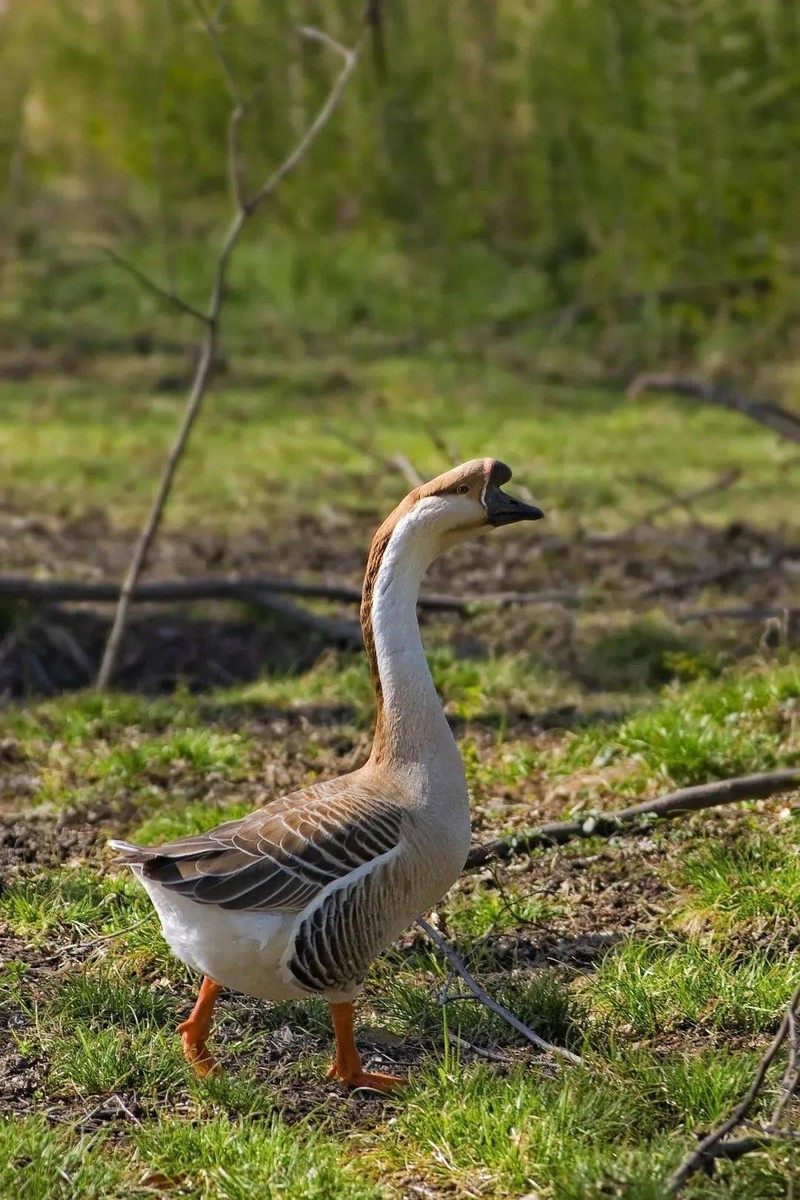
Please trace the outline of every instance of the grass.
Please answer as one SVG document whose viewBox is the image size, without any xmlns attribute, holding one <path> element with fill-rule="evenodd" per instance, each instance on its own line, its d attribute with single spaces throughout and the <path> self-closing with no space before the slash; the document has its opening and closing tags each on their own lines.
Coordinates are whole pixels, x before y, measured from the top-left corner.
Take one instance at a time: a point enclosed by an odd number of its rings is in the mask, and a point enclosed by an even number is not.
<svg viewBox="0 0 800 1200">
<path fill-rule="evenodd" d="M 205 1085 L 189 1076 L 172 1030 L 190 1001 L 192 982 L 166 952 L 145 895 L 126 875 L 98 873 L 99 860 L 12 879 L 0 895 L 0 923 L 32 953 L 63 955 L 58 975 L 31 973 L 26 960 L 9 958 L 0 989 L 0 1018 L 10 1027 L 15 1054 L 44 1065 L 30 1115 L 3 1127 L 4 1165 L 36 1160 L 24 1196 L 145 1196 L 157 1186 L 209 1197 L 295 1196 L 397 1199 L 414 1179 L 443 1195 L 450 1189 L 496 1198 L 534 1192 L 546 1197 L 662 1197 L 661 1181 L 700 1128 L 719 1120 L 747 1085 L 760 1049 L 775 1027 L 796 978 L 792 931 L 796 917 L 800 825 L 778 801 L 704 832 L 701 816 L 656 835 L 655 875 L 676 899 L 660 928 L 623 933 L 585 967 L 529 964 L 523 948 L 555 930 L 577 930 L 594 887 L 549 890 L 548 851 L 503 874 L 496 889 L 468 879 L 446 906 L 449 931 L 488 989 L 542 1035 L 580 1051 L 586 1065 L 552 1072 L 527 1053 L 504 1023 L 474 1004 L 436 1005 L 443 969 L 422 943 L 392 952 L 378 964 L 361 1012 L 370 1055 L 412 1047 L 411 1089 L 403 1099 L 376 1105 L 340 1098 L 317 1083 L 330 1050 L 324 1005 L 253 1006 L 230 997 L 222 1003 L 214 1042 L 223 1046 L 228 1077 Z M 204 699 L 66 698 L 3 713 L 34 764 L 55 730 L 72 769 L 122 784 L 142 808 L 132 833 L 150 842 L 207 826 L 247 808 L 238 793 L 260 761 L 246 724 L 255 702 L 252 687 L 219 699 L 228 723 L 210 732 Z M 752 734 L 747 765 L 759 769 L 790 756 L 783 717 L 797 694 L 797 667 L 788 663 L 770 670 L 759 664 L 670 688 L 644 712 L 600 727 L 547 735 L 535 750 L 508 731 L 483 742 L 473 777 L 486 789 L 582 770 L 604 744 L 621 748 L 597 772 L 617 770 L 620 754 L 638 754 L 650 731 L 705 724 L 718 740 L 729 737 L 731 712 L 740 712 Z M 778 1147 L 690 1185 L 687 1196 L 781 1196 L 791 1165 Z M 43 1124 L 36 1110 L 56 1102 L 72 1114 L 90 1114 L 117 1095 L 136 1117 L 116 1136 L 86 1117 L 54 1129 Z M 492 711 L 491 670 L 482 704 L 476 703 L 475 681 L 437 660 L 444 695 L 480 714 Z M 580 881 L 597 849 L 613 864 L 619 851 L 601 842 L 562 849 L 567 880 Z M 181 802 L 185 780 L 220 772 L 228 800 Z M 368 713 L 368 699 L 344 680 L 354 735 Z M 641 762 L 623 790 L 661 786 L 658 771 Z M 159 790 L 157 810 L 152 806 L 152 761 L 174 770 Z M 693 749 L 687 761 L 696 774 L 724 761 L 724 739 L 702 766 Z M 468 1047 L 478 1045 L 507 1058 L 506 1065 L 483 1062 Z M 125 750 L 130 736 L 149 751 L 142 759 Z M 86 750 L 99 743 L 112 749 L 90 761 Z M 663 748 L 671 779 L 685 777 Z M 296 679 L 297 696 L 316 684 Z M 470 716 L 475 739 L 481 717 Z M 617 887 L 601 874 L 597 886 Z M 231 733 L 232 715 L 245 723 Z"/>
<path fill-rule="evenodd" d="M 596 446 L 624 447 L 628 463 L 671 463 L 669 485 L 678 492 L 699 485 L 734 464 L 742 467 L 743 477 L 733 490 L 737 506 L 755 523 L 779 522 L 799 505 L 800 489 L 790 455 L 769 433 L 734 415 L 726 416 L 726 436 L 720 439 L 717 412 L 668 399 L 650 399 L 632 404 L 613 391 L 582 393 L 550 385 L 532 387 L 527 379 L 499 364 L 460 365 L 430 357 L 407 357 L 335 367 L 329 362 L 274 365 L 267 385 L 246 390 L 218 387 L 184 457 L 170 505 L 169 524 L 178 528 L 193 523 L 228 531 L 266 524 L 309 504 L 308 469 L 314 463 L 313 506 L 361 507 L 365 502 L 362 480 L 375 461 L 340 440 L 335 431 L 352 434 L 352 423 L 374 435 L 376 451 L 388 457 L 402 451 L 425 475 L 442 469 L 443 459 L 430 440 L 432 431 L 445 438 L 462 460 L 489 452 L 512 462 L 519 477 L 542 502 L 553 528 L 571 528 L 581 516 L 590 516 L 593 529 L 618 528 L 630 514 L 653 506 L 658 496 L 634 467 L 620 469 L 618 454 L 597 455 Z M 89 504 L 105 508 L 127 522 L 140 520 L 160 471 L 183 401 L 180 395 L 155 393 L 149 380 L 133 396 L 128 381 L 96 383 L 44 378 L 32 384 L 0 383 L 0 473 L 19 505 L 32 503 L 38 512 L 77 513 Z M 388 472 L 371 488 L 366 502 L 378 513 L 397 493 L 397 479 Z M 725 513 L 731 500 L 711 497 L 703 510 L 713 517 Z M 773 486 L 780 478 L 780 505 Z"/>
<path fill-rule="evenodd" d="M 800 740 L 794 719 L 800 699 L 800 668 L 793 660 L 782 666 L 746 672 L 734 671 L 713 682 L 702 681 L 690 686 L 668 689 L 661 704 L 636 714 L 614 726 L 600 725 L 580 733 L 566 745 L 563 764 L 566 771 L 593 765 L 605 767 L 612 763 L 628 776 L 622 787 L 639 790 L 648 778 L 660 784 L 689 785 L 707 780 L 800 762 Z"/>
<path fill-rule="evenodd" d="M 370 1067 L 407 1070 L 412 1082 L 402 1099 L 348 1097 L 322 1080 L 332 1047 L 323 1004 L 269 1006 L 224 996 L 212 1038 L 228 1074 L 199 1082 L 183 1064 L 173 1027 L 187 1014 L 196 982 L 167 952 L 147 897 L 102 847 L 107 835 L 156 842 L 205 829 L 319 777 L 352 768 L 368 745 L 373 698 L 361 658 L 327 652 L 311 668 L 201 695 L 74 695 L 0 707 L 0 768 L 9 780 L 5 850 L 19 865 L 4 873 L 0 901 L 4 969 L 0 977 L 0 1098 L 11 1111 L 0 1125 L 0 1193 L 32 1200 L 165 1196 L 390 1200 L 419 1196 L 661 1199 L 666 1176 L 702 1129 L 721 1118 L 744 1090 L 795 983 L 800 823 L 787 797 L 692 817 L 643 838 L 595 839 L 525 858 L 463 880 L 439 908 L 449 934 L 486 987 L 544 1036 L 580 1052 L 584 1066 L 553 1068 L 488 1011 L 465 1000 L 437 1003 L 447 974 L 423 939 L 405 938 L 377 962 L 360 1010 L 360 1038 Z M 792 456 L 765 431 L 720 414 L 662 399 L 631 404 L 618 394 L 536 386 L 508 362 L 464 363 L 441 354 L 316 360 L 286 346 L 262 388 L 219 386 L 195 434 L 168 517 L 173 535 L 188 542 L 202 531 L 281 543 L 282 520 L 336 509 L 347 571 L 355 572 L 370 516 L 397 495 L 398 480 L 325 429 L 364 427 L 384 455 L 402 451 L 425 472 L 442 466 L 430 432 L 439 431 L 465 457 L 489 450 L 509 459 L 546 508 L 553 530 L 626 527 L 658 499 L 638 472 L 654 462 L 678 491 L 736 463 L 742 482 L 710 499 L 702 515 L 717 527 L 743 519 L 771 530 L 799 508 Z M 690 637 L 661 611 L 638 602 L 611 619 L 595 607 L 610 581 L 586 572 L 584 609 L 557 626 L 546 612 L 501 614 L 502 638 L 489 623 L 430 625 L 431 668 L 463 750 L 480 839 L 697 782 L 800 761 L 800 661 L 795 651 L 721 645 L 704 631 Z M 181 401 L 141 375 L 132 387 L 121 377 L 0 384 L 0 470 L 16 507 L 35 510 L 56 528 L 94 504 L 123 525 L 142 515 Z M 785 1147 L 778 1146 L 691 1182 L 685 1196 L 757 1200 L 786 1196 L 794 1168 Z M 570 623 L 577 634 L 560 656 L 549 649 Z M 555 551 L 546 564 L 556 578 L 569 567 Z"/>
</svg>

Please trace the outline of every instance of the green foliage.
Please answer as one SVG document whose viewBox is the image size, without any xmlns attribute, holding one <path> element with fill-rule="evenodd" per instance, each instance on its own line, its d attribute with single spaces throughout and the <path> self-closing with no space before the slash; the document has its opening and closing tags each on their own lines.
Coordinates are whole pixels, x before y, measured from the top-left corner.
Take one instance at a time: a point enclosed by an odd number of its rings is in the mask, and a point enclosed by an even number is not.
<svg viewBox="0 0 800 1200">
<path fill-rule="evenodd" d="M 799 55 L 793 7 L 775 0 L 653 0 L 636 4 L 505 0 L 499 4 L 419 5 L 403 0 L 385 8 L 386 71 L 376 70 L 368 50 L 336 116 L 304 165 L 280 194 L 278 219 L 298 234 L 333 227 L 397 228 L 400 241 L 441 247 L 439 295 L 457 294 L 484 266 L 486 242 L 523 265 L 503 291 L 508 315 L 568 300 L 576 289 L 595 297 L 670 284 L 766 275 L 780 288 L 795 235 L 793 165 L 800 122 Z M 7 208 L 18 245 L 47 241 L 46 224 L 37 222 L 35 198 L 70 214 L 81 204 L 92 214 L 82 227 L 120 229 L 120 210 L 134 228 L 144 219 L 160 230 L 153 243 L 206 231 L 227 197 L 225 138 L 229 103 L 226 85 L 194 7 L 186 0 L 93 8 L 75 0 L 49 0 L 36 4 L 11 4 L 3 14 L 0 166 L 12 185 Z M 305 127 L 341 66 L 334 52 L 290 32 L 301 16 L 292 0 L 232 0 L 225 10 L 221 45 L 244 95 L 256 97 L 242 126 L 249 191 L 280 161 Z M 638 314 L 645 337 L 667 337 L 678 352 L 709 320 L 701 290 L 654 321 L 652 305 Z M 344 0 L 333 0 L 312 14 L 323 28 L 348 43 L 355 37 L 356 10 Z M 353 297 L 349 321 L 380 320 L 379 307 L 390 299 L 396 275 L 390 272 L 379 287 Z M 746 293 L 728 304 L 736 322 L 753 320 L 755 297 Z M 316 263 L 294 263 L 291 287 L 315 286 Z M 132 289 L 133 305 L 151 306 L 151 299 Z"/>
</svg>

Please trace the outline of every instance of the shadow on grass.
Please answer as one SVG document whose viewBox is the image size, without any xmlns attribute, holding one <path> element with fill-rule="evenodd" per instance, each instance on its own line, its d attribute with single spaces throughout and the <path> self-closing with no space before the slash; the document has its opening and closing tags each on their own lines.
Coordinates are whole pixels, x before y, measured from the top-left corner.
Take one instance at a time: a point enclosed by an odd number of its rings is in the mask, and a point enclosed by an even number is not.
<svg viewBox="0 0 800 1200">
<path fill-rule="evenodd" d="M 330 642 L 313 632 L 299 631 L 294 623 L 269 614 L 259 621 L 207 619 L 174 610 L 133 616 L 126 633 L 114 682 L 114 689 L 152 695 L 172 694 L 178 687 L 197 693 L 253 681 L 267 673 L 289 675 L 307 670 Z M 93 684 L 111 625 L 110 616 L 86 609 L 70 610 L 60 608 L 25 610 L 17 604 L 12 611 L 0 614 L 0 695 L 15 699 L 36 696 L 51 696 L 81 690 Z"/>
</svg>

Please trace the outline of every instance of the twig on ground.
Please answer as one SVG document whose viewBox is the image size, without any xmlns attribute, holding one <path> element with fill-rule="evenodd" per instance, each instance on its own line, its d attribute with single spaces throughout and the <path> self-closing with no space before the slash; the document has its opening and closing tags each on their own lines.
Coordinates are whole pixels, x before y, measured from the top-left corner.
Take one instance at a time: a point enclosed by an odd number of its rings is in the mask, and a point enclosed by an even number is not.
<svg viewBox="0 0 800 1200">
<path fill-rule="evenodd" d="M 607 837 L 630 830 L 648 828 L 657 820 L 673 819 L 688 813 L 741 801 L 762 799 L 800 787 L 800 767 L 738 777 L 680 789 L 667 795 L 616 811 L 584 814 L 580 819 L 547 824 L 512 837 L 498 839 L 472 848 L 466 862 L 466 869 L 478 868 L 493 860 L 510 858 L 536 848 L 559 845 L 575 839 L 598 836 Z"/>
<path fill-rule="evenodd" d="M 424 480 L 407 457 L 399 453 L 387 458 L 378 451 L 372 440 L 367 437 L 359 436 L 324 422 L 322 427 L 323 431 L 349 448 L 374 461 L 382 470 L 401 475 L 411 488 L 419 487 Z"/>
<path fill-rule="evenodd" d="M 697 590 L 732 582 L 748 575 L 762 575 L 778 569 L 784 559 L 793 557 L 798 554 L 798 548 L 794 546 L 786 546 L 774 550 L 767 562 L 734 564 L 691 576 L 657 582 L 647 586 L 638 593 L 640 599 L 662 594 L 674 594 L 691 589 Z"/>
<path fill-rule="evenodd" d="M 667 1180 L 665 1186 L 668 1194 L 677 1194 L 687 1180 L 698 1171 L 702 1170 L 710 1174 L 715 1159 L 722 1158 L 734 1161 L 785 1136 L 787 1131 L 776 1128 L 775 1118 L 780 1116 L 792 1098 L 798 1082 L 795 1066 L 798 1052 L 796 1041 L 797 1019 L 800 1014 L 800 984 L 798 984 L 773 1040 L 761 1060 L 746 1094 L 723 1123 L 704 1137 Z M 789 1053 L 789 1064 L 783 1078 L 780 1097 L 770 1124 L 754 1135 L 727 1142 L 727 1135 L 742 1123 L 759 1095 L 770 1067 L 787 1038 L 791 1038 Z"/>
<path fill-rule="evenodd" d="M 648 511 L 641 519 L 628 529 L 629 534 L 642 526 L 647 525 L 678 507 L 683 508 L 692 520 L 697 521 L 692 507 L 694 502 L 729 488 L 740 478 L 742 473 L 739 468 L 734 467 L 725 471 L 715 480 L 682 493 L 675 492 L 667 485 L 650 477 L 638 477 L 640 482 L 644 482 L 665 494 L 668 498 L 661 504 Z"/>
<path fill-rule="evenodd" d="M 216 355 L 222 307 L 226 289 L 229 261 L 246 222 L 302 160 L 314 140 L 330 119 L 357 63 L 364 36 L 363 29 L 354 49 L 347 48 L 325 33 L 304 27 L 300 32 L 302 36 L 320 41 L 343 57 L 343 65 L 324 102 L 295 147 L 249 199 L 245 195 L 239 143 L 239 129 L 245 109 L 238 88 L 223 52 L 214 24 L 198 0 L 198 7 L 208 31 L 213 51 L 223 70 L 233 102 L 228 131 L 228 167 L 229 183 L 234 200 L 234 212 L 218 251 L 207 309 L 203 314 L 147 278 L 140 278 L 149 288 L 202 320 L 203 330 L 198 360 L 183 416 L 149 512 L 138 539 L 121 590 L 115 615 L 96 682 L 98 690 L 107 689 L 112 677 L 127 623 L 130 603 L 169 496 L 175 472 L 204 399 Z M 134 274 L 139 278 L 142 274 L 135 269 Z"/>
<path fill-rule="evenodd" d="M 308 610 L 274 594 L 266 594 L 257 590 L 250 593 L 245 590 L 243 596 L 262 607 L 282 617 L 296 626 L 352 650 L 362 645 L 361 627 L 357 622 L 313 613 Z"/>
<path fill-rule="evenodd" d="M 676 617 L 676 624 L 683 624 L 694 621 L 713 619 L 731 619 L 753 621 L 758 621 L 770 618 L 786 618 L 792 619 L 800 617 L 800 607 L 763 607 L 755 606 L 736 608 L 707 608 L 689 611 Z"/>
<path fill-rule="evenodd" d="M 137 581 L 129 596 L 129 601 L 164 603 L 200 600 L 248 600 L 266 607 L 274 607 L 269 597 L 276 595 L 288 595 L 346 603 L 361 603 L 361 589 L 352 585 L 309 583 L 289 579 L 257 577 L 233 579 L 215 577 L 143 583 Z M 76 581 L 37 580 L 13 576 L 0 576 L 0 595 L 41 603 L 60 602 L 115 602 L 120 596 L 120 586 L 110 582 L 87 583 Z M 435 593 L 419 596 L 419 608 L 436 611 L 466 614 L 481 608 L 509 605 L 530 605 L 554 603 L 573 606 L 580 599 L 575 592 L 542 591 L 538 593 L 502 592 L 473 597 L 461 597 L 448 594 Z"/>
<path fill-rule="evenodd" d="M 462 1036 L 451 1031 L 448 1031 L 447 1035 L 449 1043 L 457 1049 L 467 1049 L 481 1057 L 489 1061 L 506 1064 L 510 1061 L 508 1056 L 493 1050 L 479 1046 L 469 1041 Z M 475 997 L 470 993 L 469 999 L 475 999 Z"/>
<path fill-rule="evenodd" d="M 452 948 L 431 924 L 421 917 L 417 917 L 416 922 L 434 943 L 453 969 L 465 982 L 475 998 L 485 1007 L 499 1016 L 532 1043 L 547 1053 L 565 1058 L 569 1062 L 580 1065 L 582 1061 L 579 1056 L 563 1047 L 556 1046 L 543 1039 L 522 1022 L 507 1009 L 483 990 Z"/>
<path fill-rule="evenodd" d="M 686 377 L 656 373 L 639 375 L 628 388 L 629 398 L 636 399 L 646 392 L 670 393 L 703 401 L 716 406 L 738 412 L 771 429 L 786 439 L 800 443 L 800 417 L 776 404 L 752 400 L 715 383 Z"/>
</svg>

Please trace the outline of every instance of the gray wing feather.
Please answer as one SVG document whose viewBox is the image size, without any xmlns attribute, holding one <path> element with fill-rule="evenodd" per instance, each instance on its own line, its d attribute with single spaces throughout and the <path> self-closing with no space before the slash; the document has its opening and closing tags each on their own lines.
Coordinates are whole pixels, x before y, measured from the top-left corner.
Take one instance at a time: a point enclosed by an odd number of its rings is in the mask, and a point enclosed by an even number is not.
<svg viewBox="0 0 800 1200">
<path fill-rule="evenodd" d="M 368 787 L 345 778 L 289 795 L 240 820 L 227 822 L 204 834 L 177 840 L 159 847 L 138 847 L 129 843 L 111 842 L 122 854 L 121 862 L 140 867 L 143 876 L 200 904 L 214 904 L 222 908 L 255 911 L 302 911 L 327 885 L 336 882 L 399 845 L 403 809 Z"/>
</svg>

